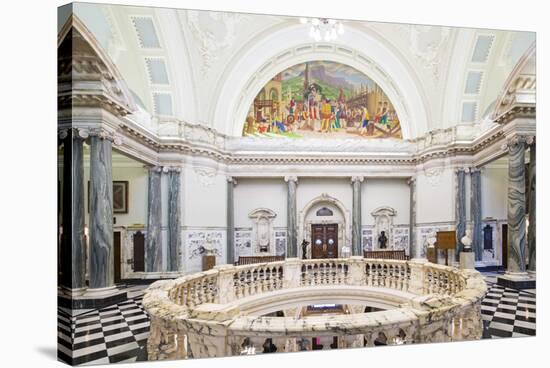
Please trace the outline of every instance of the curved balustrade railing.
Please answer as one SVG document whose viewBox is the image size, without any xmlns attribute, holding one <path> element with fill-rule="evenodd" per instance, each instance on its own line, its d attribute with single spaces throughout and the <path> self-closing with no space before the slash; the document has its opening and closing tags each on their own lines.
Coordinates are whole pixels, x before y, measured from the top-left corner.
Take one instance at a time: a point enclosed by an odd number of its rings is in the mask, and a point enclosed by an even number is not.
<svg viewBox="0 0 550 368">
<path fill-rule="evenodd" d="M 158 281 L 149 287 L 143 300 L 143 304 L 151 319 L 151 331 L 148 343 L 149 360 L 237 355 L 247 353 L 311 350 L 311 337 L 317 337 L 321 342 L 326 339 L 325 349 L 333 343 L 333 337 L 337 337 L 339 347 L 350 347 L 474 339 L 480 339 L 482 330 L 480 303 L 486 291 L 486 284 L 478 272 L 423 262 L 376 259 L 365 259 L 360 256 L 344 259 L 301 260 L 292 258 L 284 261 L 239 266 L 223 265 L 212 270 L 182 277 L 175 280 Z M 277 296 L 285 291 L 324 287 L 347 286 L 372 290 L 379 288 L 395 290 L 407 296 L 408 302 L 395 309 L 371 313 L 307 317 L 262 317 L 250 316 L 238 306 L 247 299 Z"/>
</svg>

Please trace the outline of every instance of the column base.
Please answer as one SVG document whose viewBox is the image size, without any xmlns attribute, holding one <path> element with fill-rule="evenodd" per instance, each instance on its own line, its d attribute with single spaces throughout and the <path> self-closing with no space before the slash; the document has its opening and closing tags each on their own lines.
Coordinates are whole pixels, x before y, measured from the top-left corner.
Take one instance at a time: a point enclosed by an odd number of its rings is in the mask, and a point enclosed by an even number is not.
<svg viewBox="0 0 550 368">
<path fill-rule="evenodd" d="M 114 286 L 111 287 L 98 289 L 88 289 L 77 294 L 71 293 L 67 293 L 67 291 L 59 290 L 58 295 L 58 306 L 70 309 L 97 309 L 120 303 L 127 300 L 127 292 L 119 290 Z"/>
<path fill-rule="evenodd" d="M 536 279 L 530 275 L 526 272 L 507 272 L 506 274 L 497 278 L 497 285 L 504 287 L 516 289 L 536 289 Z"/>
</svg>

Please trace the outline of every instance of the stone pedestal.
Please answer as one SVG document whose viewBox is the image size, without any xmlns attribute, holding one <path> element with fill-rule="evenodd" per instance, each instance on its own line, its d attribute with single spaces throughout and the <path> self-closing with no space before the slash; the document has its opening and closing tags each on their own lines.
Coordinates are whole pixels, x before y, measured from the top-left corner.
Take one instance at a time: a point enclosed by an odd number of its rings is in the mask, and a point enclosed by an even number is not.
<svg viewBox="0 0 550 368">
<path fill-rule="evenodd" d="M 473 252 L 463 252 L 465 251 L 461 252 L 459 256 L 460 258 L 460 269 L 475 269 L 475 253 Z"/>
<path fill-rule="evenodd" d="M 499 286 L 516 289 L 536 289 L 536 280 L 533 276 L 526 272 L 516 272 L 518 273 L 511 272 L 507 272 L 506 274 L 497 278 L 497 283 Z"/>
<path fill-rule="evenodd" d="M 61 307 L 71 309 L 97 309 L 120 303 L 127 300 L 127 292 L 119 290 L 114 286 L 103 288 L 89 289 L 82 293 L 75 294 L 73 293 L 69 293 L 65 290 L 60 288 L 58 292 L 58 305 Z"/>
</svg>

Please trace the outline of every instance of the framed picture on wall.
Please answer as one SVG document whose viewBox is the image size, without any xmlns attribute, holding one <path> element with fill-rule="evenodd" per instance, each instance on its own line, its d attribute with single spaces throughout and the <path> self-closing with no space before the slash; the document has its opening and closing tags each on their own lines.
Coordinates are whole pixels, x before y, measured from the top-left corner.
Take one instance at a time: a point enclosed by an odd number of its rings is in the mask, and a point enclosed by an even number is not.
<svg viewBox="0 0 550 368">
<path fill-rule="evenodd" d="M 113 181 L 113 214 L 128 214 L 128 203 L 129 181 Z M 90 210 L 90 183 L 88 180 L 88 213 Z"/>
</svg>

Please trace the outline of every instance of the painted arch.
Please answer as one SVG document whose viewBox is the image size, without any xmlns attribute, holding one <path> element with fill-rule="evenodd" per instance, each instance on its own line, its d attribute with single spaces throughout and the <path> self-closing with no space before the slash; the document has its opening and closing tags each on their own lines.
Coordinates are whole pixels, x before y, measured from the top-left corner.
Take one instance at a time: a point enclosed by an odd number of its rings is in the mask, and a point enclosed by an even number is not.
<svg viewBox="0 0 550 368">
<path fill-rule="evenodd" d="M 256 96 L 250 106 L 242 132 L 243 136 L 275 137 L 282 136 L 293 138 L 392 138 L 403 139 L 399 118 L 395 108 L 386 94 L 378 84 L 362 72 L 348 65 L 333 61 L 318 60 L 299 63 L 284 70 L 271 78 Z M 267 95 L 264 91 L 271 91 Z"/>
</svg>

